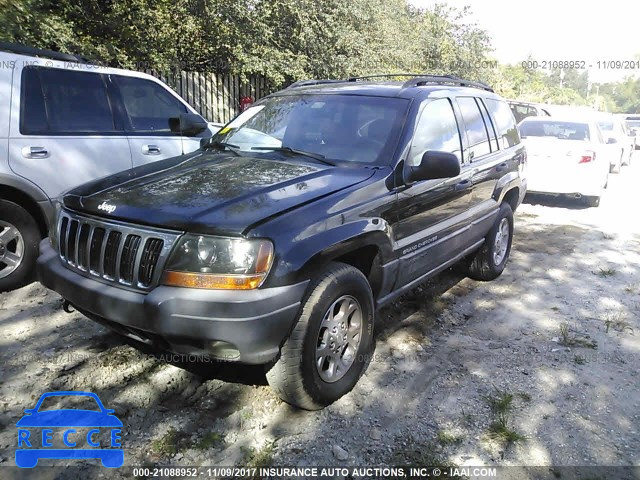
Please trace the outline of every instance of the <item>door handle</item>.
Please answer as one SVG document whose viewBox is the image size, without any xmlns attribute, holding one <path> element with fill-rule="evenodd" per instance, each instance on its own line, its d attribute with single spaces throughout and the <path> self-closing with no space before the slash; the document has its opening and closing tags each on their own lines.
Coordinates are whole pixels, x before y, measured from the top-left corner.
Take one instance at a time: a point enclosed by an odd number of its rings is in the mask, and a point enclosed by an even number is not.
<svg viewBox="0 0 640 480">
<path fill-rule="evenodd" d="M 508 168 L 508 164 L 506 163 L 502 163 L 496 167 L 496 172 L 500 172 Z"/>
<path fill-rule="evenodd" d="M 467 179 L 460 182 L 455 185 L 454 188 L 455 191 L 462 191 L 470 188 L 474 185 L 472 181 Z"/>
<path fill-rule="evenodd" d="M 45 147 L 33 146 L 26 146 L 22 148 L 22 153 L 23 157 L 28 158 L 45 158 L 49 157 L 49 152 Z"/>
<path fill-rule="evenodd" d="M 158 155 L 162 152 L 159 146 L 151 144 L 147 144 L 149 145 L 143 145 L 142 148 L 142 153 L 146 155 Z"/>
</svg>

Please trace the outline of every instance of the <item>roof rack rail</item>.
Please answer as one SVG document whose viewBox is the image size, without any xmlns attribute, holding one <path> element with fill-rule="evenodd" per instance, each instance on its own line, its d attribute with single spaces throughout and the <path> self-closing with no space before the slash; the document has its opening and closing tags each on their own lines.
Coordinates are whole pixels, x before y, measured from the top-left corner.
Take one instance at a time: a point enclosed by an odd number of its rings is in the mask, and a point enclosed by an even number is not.
<svg viewBox="0 0 640 480">
<path fill-rule="evenodd" d="M 492 92 L 495 91 L 489 86 L 483 82 L 469 81 L 453 75 L 427 75 L 425 76 L 418 76 L 409 80 L 403 84 L 403 88 L 422 86 L 429 84 L 448 84 L 452 85 L 477 88 Z"/>
<path fill-rule="evenodd" d="M 339 83 L 355 82 L 365 80 L 379 78 L 413 77 L 403 84 L 403 88 L 422 86 L 429 84 L 445 84 L 469 87 L 482 89 L 493 92 L 492 88 L 483 82 L 465 80 L 459 77 L 452 75 L 435 75 L 407 73 L 397 73 L 395 74 L 384 74 L 361 76 L 350 77 L 346 79 L 314 79 L 298 81 L 286 88 L 293 88 L 316 85 Z"/>
<path fill-rule="evenodd" d="M 355 76 L 349 78 L 345 81 L 354 82 L 361 80 L 365 80 L 377 78 L 383 78 L 406 77 L 416 77 L 423 76 L 423 74 L 417 73 L 397 73 L 393 74 L 380 74 L 361 76 Z"/>
<path fill-rule="evenodd" d="M 81 63 L 93 63 L 88 59 L 80 55 L 71 54 L 67 54 L 50 50 L 36 48 L 14 43 L 6 42 L 0 42 L 0 51 L 15 53 L 24 55 L 40 57 L 70 62 Z"/>
<path fill-rule="evenodd" d="M 379 78 L 409 77 L 416 77 L 421 76 L 424 74 L 416 73 L 398 73 L 394 74 L 378 74 L 363 76 L 355 76 L 344 79 L 313 79 L 297 81 L 286 88 L 293 88 L 316 85 L 336 83 L 356 82 L 358 81 Z"/>
<path fill-rule="evenodd" d="M 343 83 L 347 80 L 327 79 L 310 79 L 308 80 L 303 80 L 297 81 L 287 87 L 287 89 L 308 86 L 326 84 L 339 83 Z"/>
</svg>

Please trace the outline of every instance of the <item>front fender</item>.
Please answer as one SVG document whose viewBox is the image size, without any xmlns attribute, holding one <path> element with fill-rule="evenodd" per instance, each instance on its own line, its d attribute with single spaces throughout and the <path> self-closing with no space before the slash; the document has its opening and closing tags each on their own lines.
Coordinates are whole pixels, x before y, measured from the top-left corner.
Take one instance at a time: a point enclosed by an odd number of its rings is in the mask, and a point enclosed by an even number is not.
<svg viewBox="0 0 640 480">
<path fill-rule="evenodd" d="M 279 257 L 276 251 L 277 263 L 272 279 L 277 284 L 292 282 L 296 282 L 313 277 L 319 267 L 346 254 L 365 247 L 375 247 L 381 264 L 387 263 L 392 259 L 393 251 L 390 236 L 390 227 L 385 220 L 378 218 L 371 218 L 338 225 L 332 228 L 328 228 L 311 235 L 299 235 L 293 239 L 289 246 L 283 250 Z"/>
</svg>

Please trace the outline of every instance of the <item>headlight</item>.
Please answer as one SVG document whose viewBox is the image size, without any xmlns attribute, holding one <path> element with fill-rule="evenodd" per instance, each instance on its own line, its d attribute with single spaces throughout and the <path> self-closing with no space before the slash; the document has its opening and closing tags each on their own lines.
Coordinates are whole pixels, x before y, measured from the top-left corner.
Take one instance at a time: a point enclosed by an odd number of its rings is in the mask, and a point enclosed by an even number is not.
<svg viewBox="0 0 640 480">
<path fill-rule="evenodd" d="M 163 284 L 173 286 L 209 289 L 254 289 L 259 287 L 264 281 L 271 267 L 273 260 L 273 244 L 267 240 L 250 240 L 208 236 L 186 235 L 182 239 L 173 252 L 165 268 Z"/>
</svg>

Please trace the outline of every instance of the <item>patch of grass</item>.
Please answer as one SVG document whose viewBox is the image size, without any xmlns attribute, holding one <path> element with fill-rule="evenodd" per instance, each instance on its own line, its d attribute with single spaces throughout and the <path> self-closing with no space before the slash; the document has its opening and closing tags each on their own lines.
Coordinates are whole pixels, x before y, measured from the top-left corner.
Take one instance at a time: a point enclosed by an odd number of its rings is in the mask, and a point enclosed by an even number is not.
<svg viewBox="0 0 640 480">
<path fill-rule="evenodd" d="M 489 438 L 505 446 L 505 447 L 517 442 L 526 440 L 526 437 L 522 435 L 509 426 L 509 420 L 507 415 L 500 414 L 495 421 L 490 424 L 488 431 Z"/>
<path fill-rule="evenodd" d="M 250 468 L 257 468 L 268 467 L 272 465 L 274 460 L 273 456 L 276 448 L 275 441 L 264 444 L 259 450 L 252 447 L 241 447 L 244 457 L 243 465 Z"/>
<path fill-rule="evenodd" d="M 579 365 L 583 365 L 587 362 L 586 361 L 585 357 L 579 355 L 575 355 L 574 358 L 574 362 Z"/>
<path fill-rule="evenodd" d="M 392 452 L 388 463 L 394 465 L 402 465 L 410 467 L 422 467 L 426 465 L 439 468 L 443 472 L 449 472 L 451 468 L 456 468 L 457 466 L 443 459 L 437 451 L 437 445 L 433 442 L 421 442 L 417 441 L 411 436 L 408 438 L 396 438 L 395 445 L 398 445 Z M 433 478 L 443 478 L 460 479 L 465 478 L 460 476 L 450 476 L 443 473 L 441 475 Z"/>
<path fill-rule="evenodd" d="M 607 315 L 604 321 L 606 328 L 606 333 L 608 333 L 611 328 L 618 332 L 624 332 L 628 330 L 634 336 L 634 330 L 631 325 L 627 320 L 626 322 L 625 314 L 621 311 L 615 312 L 617 313 Z"/>
<path fill-rule="evenodd" d="M 512 412 L 515 406 L 514 403 L 515 396 L 511 393 L 496 388 L 495 393 L 484 397 L 493 415 L 494 419 L 489 425 L 487 435 L 489 439 L 500 444 L 505 448 L 514 443 L 520 441 L 525 440 L 525 438 L 509 425 Z M 519 392 L 515 395 L 527 402 L 531 400 L 531 396 L 526 392 Z"/>
<path fill-rule="evenodd" d="M 606 278 L 611 277 L 617 274 L 617 270 L 616 269 L 612 267 L 608 267 L 604 268 L 605 267 L 599 267 L 598 271 L 595 274 L 602 278 Z"/>
<path fill-rule="evenodd" d="M 568 323 L 565 322 L 560 325 L 560 344 L 567 347 L 582 347 L 586 348 L 597 349 L 597 342 L 593 340 L 587 338 L 583 335 L 579 335 L 575 332 L 572 334 Z"/>
<path fill-rule="evenodd" d="M 450 445 L 458 444 L 462 443 L 463 439 L 462 437 L 445 431 L 439 431 L 437 435 L 437 440 L 439 444 L 443 446 Z"/>
<path fill-rule="evenodd" d="M 560 308 L 558 306 L 554 306 L 550 308 L 552 309 L 552 310 L 556 312 L 560 311 Z"/>
<path fill-rule="evenodd" d="M 179 450 L 179 444 L 183 436 L 182 434 L 172 427 L 160 438 L 153 441 L 152 444 L 152 450 L 159 455 L 168 456 L 176 454 Z"/>
<path fill-rule="evenodd" d="M 224 437 L 225 436 L 217 432 L 208 432 L 195 444 L 195 448 L 199 450 L 208 450 L 223 444 L 225 443 Z"/>
<path fill-rule="evenodd" d="M 507 414 L 512 410 L 514 397 L 513 394 L 497 389 L 494 395 L 485 396 L 485 400 L 486 400 L 492 412 L 493 413 L 498 415 L 503 414 Z"/>
<path fill-rule="evenodd" d="M 629 293 L 629 294 L 637 292 L 636 291 L 636 287 L 632 285 L 629 285 L 624 288 L 625 293 Z"/>
</svg>

